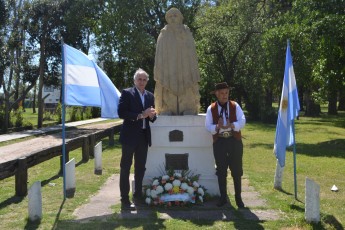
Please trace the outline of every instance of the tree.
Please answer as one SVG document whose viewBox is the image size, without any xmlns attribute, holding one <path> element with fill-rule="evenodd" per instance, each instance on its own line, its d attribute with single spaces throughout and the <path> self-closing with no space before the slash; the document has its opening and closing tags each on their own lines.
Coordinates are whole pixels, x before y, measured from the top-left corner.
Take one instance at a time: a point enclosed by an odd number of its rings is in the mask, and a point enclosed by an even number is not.
<svg viewBox="0 0 345 230">
<path fill-rule="evenodd" d="M 0 0 L 0 89 L 2 88 L 3 84 L 4 71 L 5 71 L 7 64 L 7 60 L 5 50 L 5 43 L 6 41 L 4 40 L 5 36 L 5 30 L 4 28 L 6 24 L 6 18 L 8 17 L 6 7 L 5 9 L 5 4 L 4 0 Z"/>
<path fill-rule="evenodd" d="M 178 0 L 170 1 L 134 0 L 128 1 L 106 1 L 104 4 L 104 10 L 100 16 L 99 23 L 95 32 L 96 36 L 97 46 L 100 48 L 99 53 L 99 60 L 103 62 L 103 66 L 108 75 L 119 89 L 127 87 L 132 84 L 132 77 L 136 69 L 140 67 L 146 70 L 152 77 L 154 62 L 156 41 L 161 30 L 165 24 L 165 12 L 172 6 L 179 8 L 184 16 L 184 23 L 190 26 L 193 22 L 195 13 L 201 1 L 199 0 L 190 0 L 186 1 Z M 150 80 L 147 87 L 152 92 L 154 88 L 154 81 Z M 191 28 L 192 32 L 195 29 Z"/>
<path fill-rule="evenodd" d="M 7 10 L 7 11 L 1 11 L 3 16 L 5 12 L 7 12 L 7 19 L 4 26 L 1 31 L 2 35 L 1 43 L 2 45 L 1 54 L 2 58 L 0 70 L 1 79 L 1 83 L 4 93 L 4 121 L 2 129 L 6 132 L 10 124 L 10 113 L 13 108 L 18 108 L 17 104 L 24 98 L 26 93 L 30 90 L 29 87 L 23 90 L 23 95 L 19 96 L 19 89 L 21 61 L 20 59 L 21 55 L 21 50 L 23 42 L 22 30 L 21 23 L 22 1 L 9 1 L 4 6 Z"/>
<path fill-rule="evenodd" d="M 295 43 L 301 43 L 297 50 L 301 50 L 302 54 L 296 56 L 308 61 L 303 63 L 305 66 L 301 68 L 299 74 L 309 74 L 303 78 L 303 85 L 305 90 L 307 102 L 306 115 L 318 115 L 319 110 L 314 111 L 322 101 L 328 101 L 328 114 L 335 114 L 338 112 L 336 107 L 338 94 L 343 89 L 344 69 L 344 41 L 345 27 L 344 23 L 345 15 L 345 0 L 325 1 L 315 1 L 309 0 L 305 1 L 297 0 L 294 2 L 291 14 L 288 16 L 298 27 L 294 28 Z M 309 14 L 309 18 L 304 16 Z M 308 69 L 304 68 L 308 65 Z M 307 108 L 310 104 L 311 108 Z"/>
<path fill-rule="evenodd" d="M 263 22 L 265 19 L 265 3 L 261 1 L 243 0 L 234 0 L 230 1 L 218 1 L 214 4 L 207 4 L 200 10 L 196 21 L 197 33 L 197 46 L 199 57 L 199 63 L 202 75 L 202 85 L 208 87 L 201 90 L 209 90 L 209 86 L 213 85 L 216 81 L 226 81 L 233 87 L 232 92 L 232 96 L 241 104 L 242 98 L 246 98 L 246 107 L 252 116 L 259 115 L 260 104 L 255 99 L 257 96 L 262 94 L 260 83 L 261 82 L 260 75 L 261 71 L 255 63 L 260 57 L 259 39 L 263 31 Z M 210 97 L 206 96 L 204 107 L 209 103 Z M 251 89 L 247 88 L 245 82 L 250 83 L 250 87 L 255 87 Z M 209 95 L 206 91 L 201 95 Z M 254 89 L 259 91 L 252 93 Z"/>
<path fill-rule="evenodd" d="M 29 36 L 28 42 L 33 47 L 39 47 L 39 75 L 38 98 L 38 128 L 42 127 L 43 117 L 43 103 L 42 92 L 45 79 L 46 78 L 55 76 L 56 80 L 61 68 L 57 68 L 61 62 L 61 51 L 60 40 L 61 32 L 63 29 L 63 16 L 67 1 L 46 1 L 34 1 L 31 3 L 26 5 L 28 14 L 26 20 L 27 32 Z"/>
</svg>

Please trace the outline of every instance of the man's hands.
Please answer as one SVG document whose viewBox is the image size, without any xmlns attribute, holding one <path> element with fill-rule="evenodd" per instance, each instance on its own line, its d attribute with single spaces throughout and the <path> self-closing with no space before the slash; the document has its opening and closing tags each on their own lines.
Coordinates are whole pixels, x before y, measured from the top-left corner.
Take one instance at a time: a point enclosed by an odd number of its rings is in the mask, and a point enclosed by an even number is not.
<svg viewBox="0 0 345 230">
<path fill-rule="evenodd" d="M 143 120 L 144 119 L 148 117 L 151 119 L 156 115 L 156 112 L 154 108 L 152 107 L 150 107 L 143 111 L 142 116 Z"/>
<path fill-rule="evenodd" d="M 228 118 L 225 126 L 224 124 L 222 116 L 221 118 L 219 118 L 217 126 L 216 124 L 216 129 L 217 133 L 220 129 L 227 129 L 229 128 L 234 129 L 235 127 L 233 123 L 230 123 L 229 119 Z"/>
</svg>

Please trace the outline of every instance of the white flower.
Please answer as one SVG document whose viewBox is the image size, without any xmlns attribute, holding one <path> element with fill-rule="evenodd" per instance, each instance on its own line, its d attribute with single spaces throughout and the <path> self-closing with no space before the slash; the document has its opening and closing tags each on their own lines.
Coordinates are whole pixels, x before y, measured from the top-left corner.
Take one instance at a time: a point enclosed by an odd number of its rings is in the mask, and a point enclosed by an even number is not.
<svg viewBox="0 0 345 230">
<path fill-rule="evenodd" d="M 158 186 L 157 186 L 156 190 L 157 194 L 161 194 L 164 190 L 162 186 L 160 185 Z"/>
<path fill-rule="evenodd" d="M 181 173 L 174 173 L 174 176 L 180 178 L 182 177 Z"/>
<path fill-rule="evenodd" d="M 187 192 L 190 194 L 188 195 L 193 195 L 194 193 L 194 188 L 189 186 L 187 189 Z"/>
<path fill-rule="evenodd" d="M 170 183 L 166 183 L 164 187 L 165 190 L 168 191 L 172 189 L 173 187 L 174 186 Z"/>
<path fill-rule="evenodd" d="M 199 185 L 195 180 L 193 183 L 194 188 L 195 187 L 199 187 Z"/>
<path fill-rule="evenodd" d="M 159 184 L 159 183 L 158 179 L 155 179 L 152 184 L 154 186 L 160 185 Z"/>
<path fill-rule="evenodd" d="M 149 206 L 151 203 L 151 198 L 147 197 L 145 200 L 145 201 Z"/>
<path fill-rule="evenodd" d="M 184 183 L 181 184 L 181 189 L 186 190 L 187 190 L 189 186 L 188 185 L 188 184 L 184 182 Z"/>
<path fill-rule="evenodd" d="M 157 198 L 157 191 L 155 190 L 151 190 L 151 196 L 153 199 Z"/>
<path fill-rule="evenodd" d="M 162 175 L 162 180 L 167 180 L 171 177 L 168 175 L 164 175 L 163 177 Z"/>
<path fill-rule="evenodd" d="M 203 203 L 203 197 L 201 196 L 199 196 L 199 200 Z"/>
<path fill-rule="evenodd" d="M 148 198 L 151 194 L 151 191 L 152 190 L 148 189 L 146 191 L 146 195 Z"/>
<path fill-rule="evenodd" d="M 198 189 L 198 193 L 202 196 L 204 196 L 204 191 L 200 186 Z"/>
<path fill-rule="evenodd" d="M 173 183 L 174 188 L 175 187 L 179 187 L 181 185 L 181 181 L 179 180 L 174 180 Z"/>
</svg>

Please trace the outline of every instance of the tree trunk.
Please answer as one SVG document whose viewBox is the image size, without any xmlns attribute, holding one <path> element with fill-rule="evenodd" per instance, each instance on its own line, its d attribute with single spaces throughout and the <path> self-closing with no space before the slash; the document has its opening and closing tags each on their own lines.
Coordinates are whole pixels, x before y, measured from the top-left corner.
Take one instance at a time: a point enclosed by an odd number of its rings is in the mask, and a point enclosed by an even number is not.
<svg viewBox="0 0 345 230">
<path fill-rule="evenodd" d="M 32 106 L 33 110 L 33 113 L 36 113 L 36 99 L 37 87 L 36 83 L 35 83 L 33 95 L 33 102 Z"/>
<path fill-rule="evenodd" d="M 305 116 L 311 116 L 311 117 L 315 116 L 319 116 L 321 112 L 321 110 L 320 105 L 315 103 L 314 101 L 310 96 L 309 92 L 306 92 L 304 97 L 305 101 L 306 108 L 305 112 Z"/>
<path fill-rule="evenodd" d="M 334 77 L 330 77 L 329 79 L 329 83 L 328 83 L 330 87 L 328 89 L 328 114 L 331 115 L 336 115 L 338 114 L 337 107 L 337 95 L 338 91 L 337 88 L 334 87 L 336 84 L 335 78 Z"/>
<path fill-rule="evenodd" d="M 338 107 L 338 111 L 345 111 L 345 87 L 341 87 L 339 91 L 339 100 Z"/>
<path fill-rule="evenodd" d="M 20 73 L 19 54 L 20 56 L 19 49 L 21 48 L 16 48 L 15 57 L 15 62 L 14 62 L 16 67 L 15 70 L 15 87 L 14 85 L 15 90 L 14 97 L 14 101 L 18 101 L 17 100 L 19 97 L 19 91 L 20 77 Z M 19 107 L 19 103 L 13 105 L 14 110 L 17 110 Z"/>
<path fill-rule="evenodd" d="M 38 117 L 37 128 L 41 128 L 43 124 L 43 105 L 44 101 L 42 97 L 43 93 L 44 75 L 45 55 L 45 39 L 43 39 L 40 45 L 40 63 L 39 78 L 38 97 Z"/>
</svg>

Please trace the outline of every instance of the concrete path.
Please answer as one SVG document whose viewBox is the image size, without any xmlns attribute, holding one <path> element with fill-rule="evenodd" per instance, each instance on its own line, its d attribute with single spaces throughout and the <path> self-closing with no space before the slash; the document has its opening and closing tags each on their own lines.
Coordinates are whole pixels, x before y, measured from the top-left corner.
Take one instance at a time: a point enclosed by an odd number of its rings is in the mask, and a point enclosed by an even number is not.
<svg viewBox="0 0 345 230">
<path fill-rule="evenodd" d="M 16 132 L 5 134 L 0 135 L 0 143 L 3 142 L 18 139 L 27 137 L 31 136 L 40 135 L 46 133 L 62 130 L 62 124 L 54 126 L 46 127 L 39 129 L 20 131 L 22 132 Z M 97 118 L 93 119 L 85 120 L 80 121 L 65 123 L 65 128 L 73 127 L 98 122 L 106 120 L 108 120 L 104 118 Z"/>
<path fill-rule="evenodd" d="M 105 220 L 108 218 L 116 216 L 116 218 L 148 218 L 152 217 L 153 211 L 158 211 L 158 219 L 170 219 L 174 218 L 183 219 L 194 219 L 217 220 L 233 220 L 237 218 L 235 214 L 237 208 L 234 204 L 233 208 L 228 204 L 221 208 L 216 207 L 216 201 L 206 201 L 203 206 L 197 205 L 193 206 L 193 209 L 189 210 L 167 209 L 153 209 L 150 207 L 144 205 L 138 206 L 136 211 L 113 211 L 110 207 L 120 203 L 119 184 L 119 175 L 117 174 L 110 177 L 95 196 L 91 197 L 89 203 L 83 205 L 75 210 L 74 213 L 76 221 L 87 222 L 93 220 Z M 277 220 L 283 217 L 282 213 L 276 210 L 266 210 L 266 203 L 249 183 L 249 182 L 245 177 L 243 180 L 243 201 L 248 208 L 238 210 L 245 219 L 252 220 L 268 221 L 269 220 Z M 229 184 L 228 189 L 231 195 L 235 195 L 232 189 L 233 185 Z"/>
</svg>

